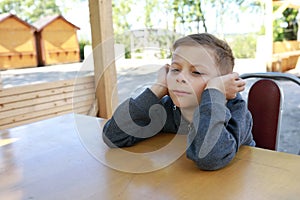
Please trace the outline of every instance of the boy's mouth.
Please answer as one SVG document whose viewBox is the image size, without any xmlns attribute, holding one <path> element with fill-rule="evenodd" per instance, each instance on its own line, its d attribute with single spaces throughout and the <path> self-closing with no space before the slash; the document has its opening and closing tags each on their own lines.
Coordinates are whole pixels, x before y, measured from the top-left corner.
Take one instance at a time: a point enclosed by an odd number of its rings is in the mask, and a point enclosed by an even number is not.
<svg viewBox="0 0 300 200">
<path fill-rule="evenodd" d="M 173 93 L 177 96 L 184 96 L 189 95 L 192 93 L 181 90 L 172 90 Z"/>
</svg>

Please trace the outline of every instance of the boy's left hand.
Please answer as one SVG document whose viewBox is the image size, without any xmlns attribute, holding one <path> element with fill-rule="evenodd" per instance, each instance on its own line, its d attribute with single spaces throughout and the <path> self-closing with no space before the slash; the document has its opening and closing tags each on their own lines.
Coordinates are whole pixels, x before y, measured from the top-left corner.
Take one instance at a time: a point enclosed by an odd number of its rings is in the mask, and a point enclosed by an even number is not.
<svg viewBox="0 0 300 200">
<path fill-rule="evenodd" d="M 165 64 L 164 66 L 160 68 L 158 72 L 157 77 L 156 83 L 152 85 L 150 89 L 152 90 L 152 91 L 159 99 L 166 95 L 168 95 L 168 91 L 166 78 L 169 70 L 170 65 L 169 64 Z"/>
<path fill-rule="evenodd" d="M 213 88 L 218 90 L 222 92 L 225 95 L 226 99 L 231 99 L 235 98 L 237 93 L 242 91 L 246 88 L 245 87 L 246 82 L 242 79 L 239 78 L 239 74 L 235 72 L 234 73 L 216 77 L 211 79 L 208 81 L 205 89 L 209 88 Z"/>
</svg>

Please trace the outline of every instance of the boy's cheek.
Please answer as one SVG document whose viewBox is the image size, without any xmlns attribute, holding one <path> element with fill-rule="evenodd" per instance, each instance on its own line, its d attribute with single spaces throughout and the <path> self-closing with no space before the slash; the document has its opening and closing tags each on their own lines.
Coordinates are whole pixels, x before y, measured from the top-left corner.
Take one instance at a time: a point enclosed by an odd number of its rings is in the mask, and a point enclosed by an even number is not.
<svg viewBox="0 0 300 200">
<path fill-rule="evenodd" d="M 172 78 L 172 74 L 171 76 L 169 72 L 167 75 L 166 84 L 168 85 L 172 85 L 172 83 L 174 80 L 174 78 Z"/>
</svg>

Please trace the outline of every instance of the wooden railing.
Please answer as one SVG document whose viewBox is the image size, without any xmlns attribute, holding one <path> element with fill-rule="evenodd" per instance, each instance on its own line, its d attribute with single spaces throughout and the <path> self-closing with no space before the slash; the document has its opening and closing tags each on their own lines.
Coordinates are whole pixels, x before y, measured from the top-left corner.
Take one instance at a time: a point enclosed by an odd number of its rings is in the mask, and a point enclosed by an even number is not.
<svg viewBox="0 0 300 200">
<path fill-rule="evenodd" d="M 297 64 L 299 56 L 300 56 L 300 42 L 298 41 L 284 41 L 282 42 L 274 42 L 273 45 L 273 56 L 272 71 L 275 71 L 284 72 L 295 68 Z"/>
<path fill-rule="evenodd" d="M 82 114 L 95 115 L 97 108 L 95 105 L 95 95 L 94 76 L 87 76 L 69 80 L 67 80 L 52 82 L 8 88 L 0 89 L 0 129 L 6 129 L 26 124 L 72 112 Z"/>
</svg>

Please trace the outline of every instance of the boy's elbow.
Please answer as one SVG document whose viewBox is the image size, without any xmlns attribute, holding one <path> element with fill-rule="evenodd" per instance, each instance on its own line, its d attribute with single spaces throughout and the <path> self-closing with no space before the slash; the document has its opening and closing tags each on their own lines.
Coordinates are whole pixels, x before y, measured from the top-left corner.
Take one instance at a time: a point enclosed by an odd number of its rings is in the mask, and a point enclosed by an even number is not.
<svg viewBox="0 0 300 200">
<path fill-rule="evenodd" d="M 119 148 L 132 146 L 136 141 L 136 139 L 135 138 L 130 136 L 125 133 L 124 133 L 117 128 L 112 128 L 108 126 L 109 124 L 106 126 L 104 126 L 102 134 L 102 139 L 107 146 L 111 148 Z"/>
<path fill-rule="evenodd" d="M 106 123 L 103 129 L 102 134 L 102 139 L 105 144 L 109 147 L 112 148 L 116 148 L 118 147 L 116 139 L 116 134 L 112 134 L 114 133 L 110 130 L 109 126 L 110 124 L 110 121 Z"/>
<path fill-rule="evenodd" d="M 117 147 L 112 140 L 112 138 L 109 138 L 109 134 L 106 134 L 106 132 L 103 132 L 102 135 L 102 139 L 105 144 L 109 147 L 112 148 L 116 148 Z"/>
<path fill-rule="evenodd" d="M 226 155 L 225 157 L 221 157 L 216 155 L 213 155 L 209 154 L 203 158 L 199 158 L 199 156 L 196 156 L 187 154 L 187 157 L 195 162 L 195 163 L 199 169 L 208 171 L 212 171 L 221 169 L 228 165 L 233 158 L 235 156 L 232 154 Z"/>
<path fill-rule="evenodd" d="M 212 171 L 220 169 L 226 166 L 227 165 L 217 161 L 209 161 L 206 159 L 197 159 L 199 160 L 194 160 L 194 161 L 199 169 L 208 171 Z"/>
</svg>

